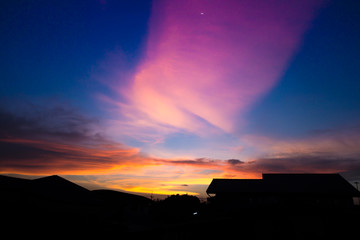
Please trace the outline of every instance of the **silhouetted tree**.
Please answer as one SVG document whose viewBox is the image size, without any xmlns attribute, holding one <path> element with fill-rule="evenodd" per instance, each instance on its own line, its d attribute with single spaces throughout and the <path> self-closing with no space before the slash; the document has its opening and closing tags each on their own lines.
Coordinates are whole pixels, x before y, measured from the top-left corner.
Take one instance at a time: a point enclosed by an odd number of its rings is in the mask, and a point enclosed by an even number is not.
<svg viewBox="0 0 360 240">
<path fill-rule="evenodd" d="M 154 210 L 155 215 L 162 220 L 168 221 L 169 220 L 183 220 L 191 218 L 195 212 L 198 212 L 201 205 L 200 200 L 195 196 L 187 195 L 182 195 L 176 194 L 178 195 L 172 195 L 163 200 L 158 202 Z"/>
</svg>

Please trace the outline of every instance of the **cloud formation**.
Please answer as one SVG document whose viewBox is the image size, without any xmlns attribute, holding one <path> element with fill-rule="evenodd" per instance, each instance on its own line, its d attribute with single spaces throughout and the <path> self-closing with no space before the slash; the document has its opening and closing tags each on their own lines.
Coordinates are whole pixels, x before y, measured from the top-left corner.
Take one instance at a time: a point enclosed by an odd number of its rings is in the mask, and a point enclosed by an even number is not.
<svg viewBox="0 0 360 240">
<path fill-rule="evenodd" d="M 228 162 L 228 163 L 235 166 L 236 165 L 243 164 L 244 162 L 240 160 L 236 159 L 230 159 L 226 161 Z"/>
<path fill-rule="evenodd" d="M 253 135 L 244 136 L 242 140 L 249 146 L 256 148 L 257 152 L 268 157 L 288 157 L 300 155 L 304 155 L 320 157 L 345 158 L 356 158 L 360 156 L 360 127 L 356 126 L 351 127 L 346 127 L 335 129 L 331 129 L 315 132 L 311 135 L 300 139 L 286 139 L 286 140 L 268 137 Z"/>
<path fill-rule="evenodd" d="M 302 36 L 313 17 L 315 9 L 319 6 L 319 1 L 298 2 L 294 1 L 226 1 L 226 5 L 219 1 L 193 1 L 155 1 L 149 26 L 149 33 L 145 56 L 128 86 L 119 85 L 113 87 L 127 100 L 119 104 L 122 116 L 125 120 L 121 122 L 122 126 L 134 125 L 134 131 L 143 131 L 145 135 L 150 129 L 159 135 L 165 135 L 172 132 L 185 131 L 201 135 L 219 131 L 232 132 L 244 121 L 241 117 L 251 105 L 272 87 L 279 79 L 302 40 Z"/>
<path fill-rule="evenodd" d="M 2 127 L 0 130 L 0 156 L 1 172 L 40 173 L 61 173 L 90 172 L 95 171 L 108 170 L 120 165 L 124 165 L 131 160 L 133 165 L 144 163 L 138 158 L 139 150 L 135 148 L 131 148 L 119 143 L 113 141 L 105 137 L 100 130 L 101 128 L 99 124 L 96 120 L 81 114 L 72 109 L 65 106 L 40 106 L 28 105 L 25 112 L 17 113 L 12 112 L 3 108 L 0 109 L 0 123 Z"/>
<path fill-rule="evenodd" d="M 352 180 L 360 178 L 360 128 L 356 126 L 348 127 L 318 131 L 307 137 L 300 139 L 289 139 L 285 140 L 261 136 L 244 136 L 242 141 L 246 142 L 248 147 L 254 148 L 257 153 L 249 163 L 253 163 L 251 167 L 244 165 L 238 166 L 234 168 L 239 171 L 285 172 L 309 172 L 340 173 Z"/>
<path fill-rule="evenodd" d="M 0 130 L 0 137 L 15 138 L 20 135 L 22 138 L 41 139 L 45 139 L 50 140 L 55 139 L 58 141 L 70 143 L 88 141 L 106 141 L 100 133 L 100 126 L 98 120 L 79 113 L 77 110 L 67 106 L 59 104 L 47 105 L 46 104 L 38 105 L 31 103 L 25 104 L 11 104 L 12 108 L 0 107 L 0 123 L 2 127 Z"/>
</svg>

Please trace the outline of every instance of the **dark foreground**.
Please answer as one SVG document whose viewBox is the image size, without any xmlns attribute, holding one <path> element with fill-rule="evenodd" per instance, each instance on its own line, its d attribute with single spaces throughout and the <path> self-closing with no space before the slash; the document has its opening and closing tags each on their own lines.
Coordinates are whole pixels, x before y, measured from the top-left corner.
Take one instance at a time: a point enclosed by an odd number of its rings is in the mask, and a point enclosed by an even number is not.
<svg viewBox="0 0 360 240">
<path fill-rule="evenodd" d="M 0 202 L 1 216 L 1 232 L 12 239 L 23 237 L 32 238 L 72 238 L 79 237 L 83 238 L 120 239 L 316 239 L 334 238 L 347 239 L 353 239 L 357 237 L 360 224 L 360 208 L 307 208 L 291 207 L 239 209 L 226 213 L 220 212 L 212 204 L 200 203 L 195 197 L 187 196 L 173 196 L 163 201 L 152 201 L 144 197 L 107 190 L 89 191 L 59 177 L 51 177 L 37 182 L 1 177 L 0 182 L 1 198 Z"/>
</svg>

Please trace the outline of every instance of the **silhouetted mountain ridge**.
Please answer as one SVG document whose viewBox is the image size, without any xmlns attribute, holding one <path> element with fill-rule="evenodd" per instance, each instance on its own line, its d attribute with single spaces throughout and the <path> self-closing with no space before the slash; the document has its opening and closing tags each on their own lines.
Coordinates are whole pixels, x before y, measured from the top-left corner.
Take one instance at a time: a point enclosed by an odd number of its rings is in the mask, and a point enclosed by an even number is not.
<svg viewBox="0 0 360 240">
<path fill-rule="evenodd" d="M 12 177 L 1 175 L 0 176 L 0 190 L 6 190 L 6 189 L 10 190 L 23 189 L 27 187 L 30 183 L 30 180 L 26 179 Z"/>
<path fill-rule="evenodd" d="M 148 213 L 148 209 L 152 201 L 148 198 L 128 193 L 111 190 L 99 190 L 91 191 L 61 177 L 56 175 L 44 177 L 32 180 L 18 178 L 0 175 L 0 203 L 1 221 L 7 223 L 2 227 L 13 234 L 20 231 L 38 237 L 39 235 L 47 236 L 47 233 L 68 234 L 72 234 L 76 233 L 82 236 L 92 236 L 91 230 L 102 234 L 107 233 L 108 228 L 126 231 L 129 219 L 134 222 L 136 217 L 142 219 Z"/>
<path fill-rule="evenodd" d="M 90 196 L 90 191 L 80 186 L 57 175 L 52 175 L 54 176 L 49 176 L 37 179 L 31 180 L 30 189 L 31 192 L 43 197 L 48 198 L 54 201 L 64 201 L 68 202 L 77 201 L 75 202 L 82 201 L 88 201 Z"/>
<path fill-rule="evenodd" d="M 47 176 L 32 180 L 0 175 L 0 191 L 7 195 L 15 193 L 20 194 L 24 198 L 45 198 L 53 200 L 65 201 L 69 202 L 76 201 L 84 201 L 91 202 L 100 200 L 108 203 L 119 204 L 127 202 L 140 202 L 144 203 L 152 201 L 145 197 L 133 194 L 112 190 L 106 190 L 104 189 L 91 191 L 68 180 L 57 175 Z M 21 199 L 17 200 L 21 202 Z"/>
<path fill-rule="evenodd" d="M 39 188 L 43 188 L 50 191 L 55 191 L 53 190 L 62 191 L 83 192 L 88 192 L 89 190 L 78 185 L 61 177 L 57 175 L 51 175 L 53 176 L 49 176 L 36 179 L 32 180 L 33 185 L 39 187 Z"/>
<path fill-rule="evenodd" d="M 143 196 L 127 193 L 122 192 L 113 190 L 101 189 L 99 190 L 95 190 L 91 191 L 91 193 L 95 198 L 105 200 L 109 202 L 115 203 L 132 202 L 140 202 L 147 203 L 151 202 L 151 200 Z"/>
</svg>

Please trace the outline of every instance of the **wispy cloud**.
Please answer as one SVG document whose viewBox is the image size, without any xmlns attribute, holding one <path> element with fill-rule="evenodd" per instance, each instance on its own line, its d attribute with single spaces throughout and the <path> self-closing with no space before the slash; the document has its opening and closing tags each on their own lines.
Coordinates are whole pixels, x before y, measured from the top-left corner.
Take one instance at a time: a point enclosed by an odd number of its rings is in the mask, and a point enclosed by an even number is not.
<svg viewBox="0 0 360 240">
<path fill-rule="evenodd" d="M 242 117 L 249 107 L 278 81 L 289 61 L 301 42 L 302 36 L 314 14 L 314 10 L 319 6 L 319 1 L 294 2 L 282 1 L 265 1 L 261 2 L 245 1 L 228 1 L 224 4 L 216 1 L 192 1 L 155 1 L 149 27 L 149 33 L 145 56 L 131 80 L 129 85 L 125 86 L 121 83 L 113 86 L 126 100 L 118 103 L 122 117 L 118 122 L 121 129 L 131 127 L 134 135 L 140 132 L 146 136 L 164 137 L 168 133 L 185 131 L 201 135 L 205 135 L 219 131 L 232 132 L 244 121 Z"/>
<path fill-rule="evenodd" d="M 106 143 L 106 139 L 101 134 L 101 128 L 98 119 L 92 118 L 80 113 L 75 109 L 65 105 L 57 103 L 43 104 L 35 104 L 30 102 L 21 104 L 9 102 L 9 106 L 5 107 L 4 106 L 0 107 L 0 122 L 2 127 L 0 130 L 0 136 L 3 138 L 16 138 L 19 136 L 23 138 L 55 140 L 62 142 L 70 143 L 87 141 L 88 143 L 101 141 Z"/>
<path fill-rule="evenodd" d="M 350 158 L 357 158 L 360 154 L 360 128 L 355 126 L 356 127 L 347 127 L 323 131 L 318 131 L 309 136 L 298 139 L 280 139 L 255 135 L 251 135 L 243 136 L 242 140 L 249 146 L 254 147 L 259 154 L 269 157 L 285 157 L 301 155 L 309 155 L 319 157 L 324 157 L 322 156 L 337 158 L 341 157 Z"/>
</svg>

